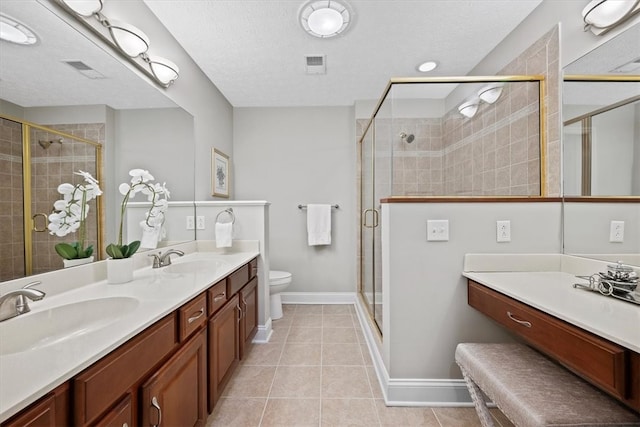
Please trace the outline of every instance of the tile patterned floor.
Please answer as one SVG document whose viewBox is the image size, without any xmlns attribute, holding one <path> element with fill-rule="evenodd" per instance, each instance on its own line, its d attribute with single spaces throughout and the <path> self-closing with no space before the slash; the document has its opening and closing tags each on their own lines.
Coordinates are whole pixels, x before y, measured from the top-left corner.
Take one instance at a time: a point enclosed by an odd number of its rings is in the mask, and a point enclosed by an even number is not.
<svg viewBox="0 0 640 427">
<path fill-rule="evenodd" d="M 240 426 L 252 427 L 283 426 L 390 426 L 475 427 L 481 425 L 473 408 L 386 407 L 354 307 L 349 305 L 284 305 L 284 318 L 273 322 L 273 334 L 269 343 L 254 345 L 247 357 L 237 369 L 206 425 L 223 427 Z M 512 427 L 511 423 L 497 410 L 492 410 L 497 427 Z"/>
</svg>

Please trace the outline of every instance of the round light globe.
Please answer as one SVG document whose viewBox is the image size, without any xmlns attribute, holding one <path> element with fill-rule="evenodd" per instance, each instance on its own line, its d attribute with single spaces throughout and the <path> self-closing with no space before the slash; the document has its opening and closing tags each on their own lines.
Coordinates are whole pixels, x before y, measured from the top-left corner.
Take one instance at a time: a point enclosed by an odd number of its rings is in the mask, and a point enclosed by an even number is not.
<svg viewBox="0 0 640 427">
<path fill-rule="evenodd" d="M 313 11 L 308 19 L 308 24 L 311 31 L 322 36 L 327 36 L 335 34 L 343 26 L 344 22 L 343 16 L 336 10 L 328 8 L 324 8 Z"/>
</svg>

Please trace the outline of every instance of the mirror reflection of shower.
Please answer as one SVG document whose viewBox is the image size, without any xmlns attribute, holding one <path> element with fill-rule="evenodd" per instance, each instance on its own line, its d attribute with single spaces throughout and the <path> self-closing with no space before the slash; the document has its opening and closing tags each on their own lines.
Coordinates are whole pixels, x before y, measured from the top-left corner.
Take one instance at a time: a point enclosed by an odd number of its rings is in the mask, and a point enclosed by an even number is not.
<svg viewBox="0 0 640 427">
<path fill-rule="evenodd" d="M 399 135 L 402 141 L 404 142 L 411 143 L 413 142 L 415 138 L 413 134 L 406 134 L 405 132 L 401 132 Z"/>
<path fill-rule="evenodd" d="M 58 144 L 62 145 L 63 141 L 62 137 L 54 140 L 38 140 L 38 144 L 44 149 L 48 149 L 51 145 L 55 143 L 60 143 Z"/>
</svg>

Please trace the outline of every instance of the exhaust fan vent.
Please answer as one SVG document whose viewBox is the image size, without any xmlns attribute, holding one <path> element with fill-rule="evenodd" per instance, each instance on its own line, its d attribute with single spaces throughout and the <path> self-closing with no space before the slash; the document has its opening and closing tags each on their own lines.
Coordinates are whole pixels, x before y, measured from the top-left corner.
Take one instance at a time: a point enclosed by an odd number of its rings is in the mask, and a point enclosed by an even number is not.
<svg viewBox="0 0 640 427">
<path fill-rule="evenodd" d="M 75 61 L 72 60 L 68 61 L 62 61 L 67 64 L 89 79 L 102 79 L 106 78 L 106 77 L 83 62 L 81 61 Z"/>
<path fill-rule="evenodd" d="M 326 74 L 326 56 L 322 55 L 305 55 L 306 63 L 306 74 Z"/>
</svg>

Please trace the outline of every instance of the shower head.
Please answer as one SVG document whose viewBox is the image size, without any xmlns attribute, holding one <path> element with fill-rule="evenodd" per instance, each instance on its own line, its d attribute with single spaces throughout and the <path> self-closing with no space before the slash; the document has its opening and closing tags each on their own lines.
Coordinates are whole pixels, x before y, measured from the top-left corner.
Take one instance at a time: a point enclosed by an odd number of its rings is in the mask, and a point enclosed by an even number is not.
<svg viewBox="0 0 640 427">
<path fill-rule="evenodd" d="M 39 140 L 38 143 L 43 149 L 48 149 L 53 143 L 57 143 L 62 144 L 63 140 L 62 138 L 58 138 L 57 140 Z"/>
<path fill-rule="evenodd" d="M 406 134 L 405 132 L 401 132 L 400 135 L 399 135 L 402 140 L 408 143 L 412 143 L 414 139 L 415 138 L 413 134 Z"/>
</svg>

